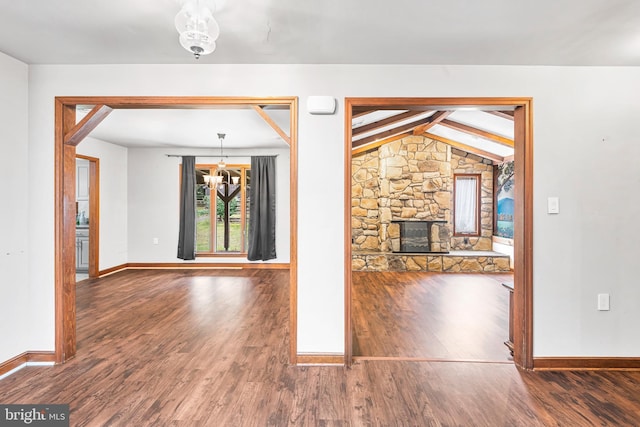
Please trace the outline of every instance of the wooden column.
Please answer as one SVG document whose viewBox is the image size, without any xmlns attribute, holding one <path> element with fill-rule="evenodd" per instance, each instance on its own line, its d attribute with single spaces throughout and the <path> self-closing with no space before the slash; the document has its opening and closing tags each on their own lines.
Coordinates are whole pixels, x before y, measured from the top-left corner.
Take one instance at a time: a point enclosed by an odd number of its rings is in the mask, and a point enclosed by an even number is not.
<svg viewBox="0 0 640 427">
<path fill-rule="evenodd" d="M 76 248 L 75 243 L 75 196 L 76 145 L 64 144 L 65 136 L 76 125 L 75 106 L 65 105 L 57 100 L 55 106 L 57 116 L 55 134 L 55 159 L 56 165 L 55 188 L 56 193 L 55 220 L 56 245 L 55 252 L 56 264 L 55 279 L 60 285 L 56 286 L 55 299 L 56 328 L 55 333 L 56 362 L 61 363 L 74 356 L 76 352 L 75 281 Z"/>
</svg>

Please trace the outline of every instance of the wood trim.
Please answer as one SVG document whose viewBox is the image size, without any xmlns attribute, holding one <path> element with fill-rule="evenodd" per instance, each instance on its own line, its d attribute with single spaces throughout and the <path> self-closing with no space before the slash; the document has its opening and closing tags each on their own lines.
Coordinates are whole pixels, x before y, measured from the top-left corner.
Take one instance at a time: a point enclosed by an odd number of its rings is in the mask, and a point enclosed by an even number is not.
<svg viewBox="0 0 640 427">
<path fill-rule="evenodd" d="M 382 139 L 387 139 L 397 135 L 402 134 L 408 131 L 413 131 L 413 129 L 421 125 L 431 123 L 433 115 L 429 117 L 406 124 L 398 126 L 394 128 L 357 140 L 352 142 L 352 147 L 355 149 L 364 146 L 373 142 L 378 142 Z"/>
<path fill-rule="evenodd" d="M 411 136 L 413 134 L 410 132 L 405 132 L 385 139 L 374 142 L 352 150 L 352 156 L 355 156 L 369 152 L 374 150 L 385 144 L 407 137 Z"/>
<path fill-rule="evenodd" d="M 31 362 L 56 362 L 56 357 L 55 352 L 34 351 L 32 352 L 26 352 L 21 354 L 1 363 L 0 364 L 0 376 L 1 376 L 25 364 Z"/>
<path fill-rule="evenodd" d="M 28 354 L 29 353 L 25 352 L 8 360 L 4 362 L 0 363 L 0 376 L 1 376 L 27 363 L 28 359 Z"/>
<path fill-rule="evenodd" d="M 352 135 L 356 136 L 390 125 L 394 124 L 398 122 L 406 120 L 419 115 L 425 114 L 425 111 L 407 111 L 402 113 L 391 116 L 384 119 L 361 126 L 360 127 L 352 128 Z"/>
<path fill-rule="evenodd" d="M 248 257 L 246 252 L 242 253 L 230 253 L 226 252 L 208 253 L 197 252 L 196 254 L 196 258 L 244 258 Z"/>
<path fill-rule="evenodd" d="M 431 122 L 417 127 L 413 129 L 413 135 L 420 135 L 424 133 L 436 125 L 442 122 L 448 116 L 454 112 L 452 111 L 439 111 L 431 116 L 432 120 Z"/>
<path fill-rule="evenodd" d="M 514 120 L 515 127 L 514 140 L 516 168 L 520 176 L 516 178 L 516 197 L 520 196 L 516 205 L 516 220 L 514 226 L 516 240 L 514 249 L 515 255 L 515 269 L 514 276 L 516 287 L 514 294 L 514 308 L 515 340 L 514 359 L 515 364 L 524 369 L 533 369 L 533 202 L 533 163 L 532 98 L 515 97 L 493 98 L 363 98 L 345 98 L 345 222 L 344 226 L 345 246 L 345 315 L 351 317 L 351 212 L 351 161 L 352 157 L 351 132 L 352 114 L 359 111 L 383 109 L 446 109 L 450 107 L 494 107 L 498 106 L 515 107 Z M 352 337 L 351 322 L 349 318 L 345 321 L 345 353 L 348 366 L 352 363 Z"/>
<path fill-rule="evenodd" d="M 352 299 L 352 238 L 353 234 L 352 227 L 352 160 L 355 155 L 352 145 L 352 128 L 351 124 L 355 108 L 350 98 L 345 98 L 345 115 L 344 170 L 344 217 L 343 221 L 344 245 L 344 302 L 345 306 L 344 313 L 344 322 L 345 326 L 344 343 L 345 363 L 347 367 L 351 367 L 353 362 Z"/>
<path fill-rule="evenodd" d="M 291 141 L 290 138 L 280 127 L 264 110 L 263 108 L 257 105 L 253 105 L 252 107 L 271 128 L 276 131 L 281 138 L 288 144 L 291 145 Z"/>
<path fill-rule="evenodd" d="M 126 263 L 126 269 L 162 269 L 166 268 L 175 269 L 222 269 L 226 268 L 235 269 L 266 269 L 283 270 L 290 269 L 290 264 L 286 263 L 210 263 L 187 262 L 183 263 L 175 262 L 177 263 Z"/>
<path fill-rule="evenodd" d="M 89 263 L 88 274 L 90 278 L 95 278 L 99 277 L 99 226 L 100 206 L 99 208 L 100 193 L 99 179 L 100 173 L 100 159 L 98 158 L 76 154 L 76 158 L 84 159 L 89 161 Z"/>
<path fill-rule="evenodd" d="M 422 110 L 426 111 L 436 109 L 445 109 L 445 107 L 466 108 L 489 107 L 498 107 L 502 106 L 509 107 L 520 106 L 531 100 L 531 98 L 521 97 L 487 97 L 483 98 L 467 97 L 450 97 L 418 98 L 396 97 L 385 98 L 383 97 L 353 97 L 349 99 L 354 107 L 354 111 L 369 111 L 390 109 L 407 110 Z M 498 108 L 492 108 L 491 111 L 498 110 L 503 111 Z"/>
<path fill-rule="evenodd" d="M 480 237 L 482 229 L 481 219 L 482 197 L 482 175 L 479 173 L 459 173 L 461 174 L 453 173 L 453 186 L 452 203 L 453 207 L 452 211 L 453 237 Z M 458 233 L 455 227 L 456 223 L 455 218 L 455 212 L 456 206 L 455 202 L 456 198 L 457 177 L 470 177 L 475 179 L 476 183 L 476 224 L 477 230 L 473 233 Z"/>
<path fill-rule="evenodd" d="M 533 221 L 533 145 L 532 122 L 532 100 L 529 98 L 516 108 L 514 116 L 515 170 L 514 189 L 516 202 L 514 212 L 514 314 L 514 360 L 516 364 L 526 369 L 533 369 Z"/>
<path fill-rule="evenodd" d="M 636 357 L 621 357 L 617 358 L 607 357 L 537 357 L 533 359 L 534 365 L 534 370 L 625 370 L 640 371 L 640 358 Z"/>
<path fill-rule="evenodd" d="M 54 258 L 55 296 L 55 340 L 56 362 L 60 363 L 75 355 L 76 347 L 75 333 L 76 329 L 75 302 L 75 170 L 75 145 L 64 144 L 65 136 L 75 125 L 75 105 L 69 105 L 56 98 L 55 105 L 55 132 L 54 136 L 55 144 L 54 152 L 55 178 L 54 232 L 55 238 L 54 246 L 55 252 Z"/>
<path fill-rule="evenodd" d="M 297 362 L 297 335 L 298 331 L 297 327 L 298 287 L 297 272 L 298 246 L 297 242 L 298 236 L 298 145 L 298 118 L 299 114 L 298 97 L 291 99 L 290 110 L 290 199 L 290 265 L 289 269 L 290 281 L 290 306 L 289 339 L 290 349 L 289 353 L 290 363 L 294 366 Z"/>
<path fill-rule="evenodd" d="M 467 152 L 499 163 L 503 162 L 503 157 L 496 154 L 485 151 L 453 140 L 430 133 L 427 132 L 423 135 L 428 138 L 442 142 L 451 146 Z"/>
<path fill-rule="evenodd" d="M 75 128 L 75 110 L 77 105 L 94 105 L 106 106 L 112 109 L 231 109 L 235 108 L 250 109 L 256 106 L 278 109 L 289 109 L 291 118 L 290 129 L 290 242 L 291 264 L 281 264 L 281 268 L 290 268 L 290 308 L 290 328 L 291 362 L 295 363 L 296 354 L 297 290 L 297 144 L 298 118 L 298 97 L 179 97 L 161 96 L 157 97 L 115 96 L 74 96 L 74 97 L 55 97 L 54 180 L 55 186 L 54 221 L 55 343 L 56 361 L 60 363 L 74 356 L 76 350 L 75 311 L 75 145 L 65 144 L 65 141 L 76 141 L 79 128 Z M 242 268 L 277 268 L 277 264 L 271 264 L 267 267 L 259 267 L 254 263 L 243 265 Z M 212 262 L 205 265 L 190 264 L 192 268 L 212 268 Z"/>
<path fill-rule="evenodd" d="M 31 351 L 27 353 L 27 362 L 38 362 L 42 363 L 53 362 L 55 363 L 55 352 L 45 351 Z"/>
<path fill-rule="evenodd" d="M 489 114 L 490 114 L 506 119 L 513 121 L 514 119 L 514 112 L 512 111 L 499 111 L 495 110 L 497 111 L 484 111 Z"/>
<path fill-rule="evenodd" d="M 470 126 L 447 119 L 440 121 L 439 125 L 445 126 L 460 132 L 466 133 L 474 136 L 478 136 L 496 143 L 510 147 L 514 148 L 514 144 L 513 140 L 492 133 Z"/>
<path fill-rule="evenodd" d="M 129 264 L 125 263 L 123 264 L 108 268 L 104 270 L 99 271 L 98 276 L 101 277 L 123 270 L 124 270 L 129 266 L 127 265 Z"/>
<path fill-rule="evenodd" d="M 344 355 L 322 354 L 297 354 L 297 363 L 307 365 L 334 365 L 345 366 L 345 359 Z"/>
<path fill-rule="evenodd" d="M 64 143 L 70 145 L 76 146 L 100 124 L 111 112 L 113 108 L 103 105 L 96 105 L 82 120 L 66 132 L 64 138 Z"/>
</svg>

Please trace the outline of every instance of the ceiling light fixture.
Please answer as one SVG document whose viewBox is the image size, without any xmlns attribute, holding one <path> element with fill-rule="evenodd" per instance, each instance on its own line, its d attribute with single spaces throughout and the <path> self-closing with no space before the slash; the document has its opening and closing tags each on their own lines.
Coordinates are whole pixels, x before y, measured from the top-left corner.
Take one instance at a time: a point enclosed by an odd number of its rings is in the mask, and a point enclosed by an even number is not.
<svg viewBox="0 0 640 427">
<path fill-rule="evenodd" d="M 220 160 L 218 164 L 218 169 L 225 169 L 226 165 L 223 159 L 223 142 L 226 135 L 227 134 L 222 133 L 218 133 L 217 135 L 220 141 Z"/>
<path fill-rule="evenodd" d="M 212 53 L 216 47 L 215 40 L 218 38 L 220 30 L 218 24 L 215 20 L 211 10 L 204 4 L 202 0 L 187 0 L 182 8 L 175 18 L 175 26 L 180 35 L 179 38 L 180 44 L 188 51 L 194 54 L 195 59 L 199 59 L 200 55 L 204 55 Z"/>
<path fill-rule="evenodd" d="M 218 162 L 215 175 L 205 175 L 204 178 L 205 184 L 211 189 L 224 184 L 224 172 L 228 173 L 227 174 L 227 185 L 232 179 L 234 185 L 238 183 L 235 177 L 231 177 L 230 172 L 225 170 L 226 168 L 226 164 L 224 161 L 223 146 L 223 142 L 226 135 L 225 133 L 218 133 L 217 135 L 220 141 L 220 161 Z"/>
</svg>

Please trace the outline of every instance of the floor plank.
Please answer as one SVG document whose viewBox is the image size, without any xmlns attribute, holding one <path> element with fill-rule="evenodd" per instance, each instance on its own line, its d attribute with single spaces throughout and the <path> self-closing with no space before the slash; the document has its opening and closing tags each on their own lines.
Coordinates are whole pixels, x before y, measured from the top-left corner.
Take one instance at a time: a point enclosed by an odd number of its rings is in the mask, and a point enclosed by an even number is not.
<svg viewBox="0 0 640 427">
<path fill-rule="evenodd" d="M 583 426 L 595 425 L 638 426 L 640 407 L 640 372 L 519 372 L 513 364 L 447 363 L 395 361 L 359 361 L 352 367 L 295 367 L 287 365 L 288 337 L 288 275 L 286 271 L 193 271 L 126 271 L 101 279 L 91 279 L 78 284 L 78 354 L 66 364 L 53 367 L 27 367 L 0 381 L 0 403 L 69 403 L 72 426 L 473 426 Z"/>
<path fill-rule="evenodd" d="M 389 357 L 462 360 L 495 361 L 507 362 L 512 360 L 504 342 L 508 337 L 508 291 L 500 284 L 505 281 L 512 281 L 512 274 L 439 274 L 419 272 L 356 272 L 353 276 L 353 330 L 354 356 L 375 357 Z"/>
</svg>

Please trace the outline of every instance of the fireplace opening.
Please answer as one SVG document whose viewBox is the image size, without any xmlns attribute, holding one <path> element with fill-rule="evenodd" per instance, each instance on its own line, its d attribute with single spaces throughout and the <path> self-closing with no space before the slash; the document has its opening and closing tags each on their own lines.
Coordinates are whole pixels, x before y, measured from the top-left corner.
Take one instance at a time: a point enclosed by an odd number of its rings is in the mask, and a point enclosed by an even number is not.
<svg viewBox="0 0 640 427">
<path fill-rule="evenodd" d="M 436 220 L 418 221 L 414 220 L 412 221 L 392 221 L 399 229 L 399 243 L 393 244 L 393 252 L 402 253 L 448 253 L 448 251 L 440 250 L 442 245 L 438 244 L 436 249 L 432 243 L 440 241 L 439 234 L 439 227 L 447 222 L 443 220 Z M 434 236 L 434 224 L 439 224 L 435 232 L 439 235 Z"/>
</svg>

